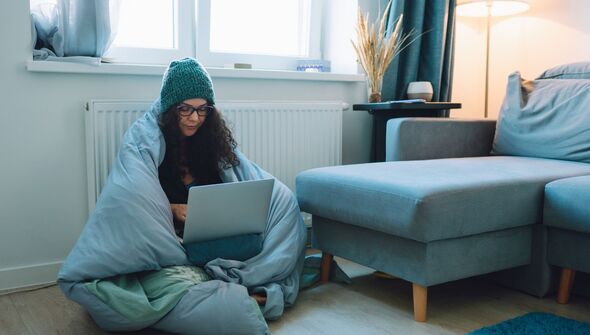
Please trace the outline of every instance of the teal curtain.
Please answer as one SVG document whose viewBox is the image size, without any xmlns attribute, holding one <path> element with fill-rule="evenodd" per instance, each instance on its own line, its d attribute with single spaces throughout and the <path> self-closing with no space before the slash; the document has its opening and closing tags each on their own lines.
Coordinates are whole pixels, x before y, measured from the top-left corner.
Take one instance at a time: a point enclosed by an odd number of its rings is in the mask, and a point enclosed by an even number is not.
<svg viewBox="0 0 590 335">
<path fill-rule="evenodd" d="M 415 81 L 431 81 L 433 88 L 433 101 L 450 101 L 451 96 L 454 46 L 455 12 L 455 6 L 456 0 L 392 0 L 388 21 L 388 31 L 393 30 L 395 20 L 403 13 L 403 31 L 407 33 L 412 30 L 417 34 L 423 34 L 399 54 L 391 63 L 384 76 L 382 95 L 384 101 L 406 99 L 406 92 L 409 83 Z"/>
</svg>

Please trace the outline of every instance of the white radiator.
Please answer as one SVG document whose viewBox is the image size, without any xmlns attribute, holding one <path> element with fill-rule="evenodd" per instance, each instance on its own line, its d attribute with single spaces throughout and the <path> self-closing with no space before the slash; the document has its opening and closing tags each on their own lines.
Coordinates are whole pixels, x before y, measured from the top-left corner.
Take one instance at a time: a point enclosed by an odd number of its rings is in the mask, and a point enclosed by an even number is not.
<svg viewBox="0 0 590 335">
<path fill-rule="evenodd" d="M 294 191 L 295 176 L 302 171 L 311 168 L 341 164 L 342 122 L 342 110 L 347 106 L 341 102 L 274 102 L 252 101 L 221 101 L 216 105 L 221 111 L 237 142 L 240 150 L 251 160 L 283 182 Z M 114 161 L 124 133 L 129 126 L 150 107 L 152 101 L 133 101 L 93 100 L 87 105 L 86 124 L 86 133 L 89 210 L 92 211 Z"/>
</svg>

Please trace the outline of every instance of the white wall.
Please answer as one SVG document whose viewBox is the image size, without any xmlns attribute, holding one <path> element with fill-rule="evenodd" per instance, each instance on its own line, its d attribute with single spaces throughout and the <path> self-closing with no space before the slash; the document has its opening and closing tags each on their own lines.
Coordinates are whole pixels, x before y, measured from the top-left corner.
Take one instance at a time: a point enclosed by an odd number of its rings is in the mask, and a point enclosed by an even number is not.
<svg viewBox="0 0 590 335">
<path fill-rule="evenodd" d="M 590 11 L 590 0 L 532 0 L 530 11 L 512 17 L 494 18 L 491 25 L 490 70 L 490 97 L 489 112 L 490 118 L 496 118 L 504 96 L 507 76 L 514 71 L 519 70 L 525 79 L 533 79 L 549 68 L 561 64 L 582 61 L 590 61 L 590 21 L 587 16 Z M 453 100 L 463 103 L 463 109 L 452 113 L 452 116 L 479 118 L 483 117 L 485 49 L 485 28 L 484 19 L 457 17 L 455 72 L 453 91 Z"/>
<path fill-rule="evenodd" d="M 0 290 L 53 281 L 60 264 L 76 241 L 86 221 L 87 201 L 83 108 L 84 103 L 91 99 L 155 99 L 159 93 L 161 77 L 155 76 L 101 75 L 34 73 L 25 70 L 25 61 L 30 58 L 30 26 L 28 0 L 3 2 L 0 6 L 1 17 L 0 28 L 4 35 L 0 56 Z M 364 83 L 356 83 L 247 79 L 229 79 L 213 78 L 218 99 L 236 99 L 341 100 L 352 104 L 366 101 Z M 369 158 L 371 119 L 367 113 L 349 110 L 344 113 L 343 128 L 343 163 L 367 162 Z"/>
</svg>

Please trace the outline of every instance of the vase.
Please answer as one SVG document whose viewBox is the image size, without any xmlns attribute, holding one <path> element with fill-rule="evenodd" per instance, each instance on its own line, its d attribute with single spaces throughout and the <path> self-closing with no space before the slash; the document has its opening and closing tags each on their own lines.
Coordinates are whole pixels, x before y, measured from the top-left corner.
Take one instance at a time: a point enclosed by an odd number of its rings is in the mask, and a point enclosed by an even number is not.
<svg viewBox="0 0 590 335">
<path fill-rule="evenodd" d="M 382 100 L 381 92 L 382 88 L 383 77 L 376 78 L 372 78 L 367 76 L 367 86 L 368 98 L 368 102 L 371 103 L 381 102 Z"/>
<path fill-rule="evenodd" d="M 427 102 L 431 102 L 433 95 L 433 88 L 431 83 L 427 81 L 417 81 L 409 83 L 408 87 L 407 92 L 408 99 L 423 99 Z"/>
</svg>

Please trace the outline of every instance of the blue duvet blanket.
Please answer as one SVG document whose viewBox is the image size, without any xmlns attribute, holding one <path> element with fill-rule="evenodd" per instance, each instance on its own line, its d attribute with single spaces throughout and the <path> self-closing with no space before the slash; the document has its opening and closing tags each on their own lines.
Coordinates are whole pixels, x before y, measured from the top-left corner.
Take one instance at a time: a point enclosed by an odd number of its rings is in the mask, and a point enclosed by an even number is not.
<svg viewBox="0 0 590 335">
<path fill-rule="evenodd" d="M 245 261 L 216 259 L 206 264 L 205 269 L 211 280 L 190 286 L 175 306 L 164 316 L 157 319 L 144 318 L 131 320 L 112 308 L 87 289 L 87 283 L 100 279 L 189 264 L 185 250 L 175 235 L 169 203 L 159 183 L 158 168 L 163 159 L 165 151 L 164 139 L 158 125 L 159 101 L 149 111 L 132 125 L 126 133 L 122 145 L 107 182 L 79 239 L 67 258 L 58 276 L 58 283 L 68 297 L 84 306 L 100 327 L 109 331 L 136 330 L 151 326 L 165 331 L 186 334 L 268 334 L 268 327 L 247 292 L 266 292 L 267 302 L 260 310 L 266 319 L 275 319 L 281 316 L 285 306 L 294 303 L 297 295 L 304 257 L 305 229 L 296 200 L 291 191 L 279 181 L 275 180 L 268 220 L 264 236 L 263 250 L 256 256 Z M 224 182 L 274 178 L 237 151 L 240 165 L 222 171 L 221 178 Z"/>
</svg>

